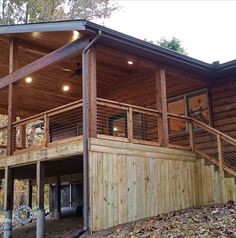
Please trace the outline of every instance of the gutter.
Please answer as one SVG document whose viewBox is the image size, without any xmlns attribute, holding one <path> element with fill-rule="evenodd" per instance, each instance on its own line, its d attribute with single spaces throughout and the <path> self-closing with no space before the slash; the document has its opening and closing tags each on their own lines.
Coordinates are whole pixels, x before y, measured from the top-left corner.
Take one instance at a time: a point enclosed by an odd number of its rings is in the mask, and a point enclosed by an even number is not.
<svg viewBox="0 0 236 238">
<path fill-rule="evenodd" d="M 89 231 L 89 183 L 88 164 L 89 157 L 88 152 L 88 123 L 87 102 L 87 82 L 86 84 L 87 78 L 87 51 L 98 41 L 102 34 L 101 30 L 99 30 L 96 36 L 91 41 L 83 50 L 82 55 L 82 83 L 83 113 L 83 205 L 83 209 L 84 227 L 84 231 Z"/>
</svg>

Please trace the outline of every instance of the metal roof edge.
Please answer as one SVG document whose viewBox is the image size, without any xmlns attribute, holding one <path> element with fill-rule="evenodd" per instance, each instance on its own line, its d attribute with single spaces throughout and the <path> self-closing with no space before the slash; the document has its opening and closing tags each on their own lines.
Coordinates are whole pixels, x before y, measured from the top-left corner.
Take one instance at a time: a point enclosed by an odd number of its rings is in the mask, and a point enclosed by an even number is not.
<svg viewBox="0 0 236 238">
<path fill-rule="evenodd" d="M 75 20 L 71 21 L 58 21 L 52 22 L 32 23 L 27 24 L 9 25 L 0 25 L 0 35 L 3 34 L 25 33 L 38 32 L 49 32 L 58 31 L 77 30 L 85 30 L 85 20 Z"/>
</svg>

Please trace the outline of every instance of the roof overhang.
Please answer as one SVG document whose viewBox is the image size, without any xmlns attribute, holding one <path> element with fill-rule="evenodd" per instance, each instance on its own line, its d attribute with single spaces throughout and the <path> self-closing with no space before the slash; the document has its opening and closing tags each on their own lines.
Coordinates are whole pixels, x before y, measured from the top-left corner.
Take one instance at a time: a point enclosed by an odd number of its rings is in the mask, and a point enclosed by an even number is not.
<svg viewBox="0 0 236 238">
<path fill-rule="evenodd" d="M 86 21 L 82 20 L 78 20 L 76 21 L 65 21 L 37 23 L 24 24 L 16 25 L 6 25 L 0 26 L 0 35 L 7 34 L 25 33 L 40 32 L 48 32 L 67 31 L 76 30 L 80 31 L 86 30 L 85 25 Z"/>
<path fill-rule="evenodd" d="M 91 22 L 86 20 L 74 20 L 72 21 L 66 21 L 50 22 L 16 25 L 4 26 L 0 26 L 0 35 L 9 34 L 23 33 L 44 32 L 59 32 L 76 30 L 79 31 L 86 31 L 95 34 L 99 31 L 101 31 L 102 35 L 99 40 L 100 44 L 108 46 L 133 54 L 143 57 L 149 60 L 174 67 L 193 73 L 195 73 L 208 79 L 220 78 L 231 74 L 236 72 L 236 60 L 232 61 L 222 64 L 210 64 L 173 51 L 147 42 L 133 37 L 108 28 Z"/>
</svg>

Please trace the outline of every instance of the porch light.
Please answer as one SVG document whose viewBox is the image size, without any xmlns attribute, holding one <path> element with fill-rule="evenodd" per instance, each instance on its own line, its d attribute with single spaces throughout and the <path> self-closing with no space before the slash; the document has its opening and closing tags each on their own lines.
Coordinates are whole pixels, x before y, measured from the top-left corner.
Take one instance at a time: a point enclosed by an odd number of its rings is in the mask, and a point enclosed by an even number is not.
<svg viewBox="0 0 236 238">
<path fill-rule="evenodd" d="M 78 31 L 74 30 L 73 33 L 72 39 L 73 41 L 78 39 L 80 34 Z"/>
<path fill-rule="evenodd" d="M 133 61 L 129 61 L 127 62 L 129 65 L 133 65 Z"/>
<path fill-rule="evenodd" d="M 117 129 L 119 128 L 115 127 L 114 126 L 113 131 L 117 132 L 119 130 Z"/>
<path fill-rule="evenodd" d="M 32 81 L 32 77 L 26 77 L 25 80 L 26 83 L 31 83 Z"/>
<path fill-rule="evenodd" d="M 70 87 L 68 85 L 64 85 L 63 87 L 63 91 L 67 92 L 68 90 L 69 92 Z"/>
</svg>

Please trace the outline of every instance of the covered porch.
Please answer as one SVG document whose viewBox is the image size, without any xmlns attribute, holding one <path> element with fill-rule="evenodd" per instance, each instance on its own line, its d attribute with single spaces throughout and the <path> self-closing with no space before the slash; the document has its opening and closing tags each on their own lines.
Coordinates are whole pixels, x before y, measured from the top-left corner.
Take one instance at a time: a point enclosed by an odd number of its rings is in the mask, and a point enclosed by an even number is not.
<svg viewBox="0 0 236 238">
<path fill-rule="evenodd" d="M 205 79 L 199 76 L 184 72 L 172 67 L 148 60 L 144 57 L 109 48 L 99 44 L 89 49 L 84 57 L 82 51 L 88 36 L 84 36 L 69 44 L 46 54 L 45 46 L 37 47 L 34 41 L 38 40 L 41 32 L 30 37 L 26 34 L 18 34 L 16 39 L 5 38 L 1 39 L 5 45 L 4 50 L 8 48 L 9 52 L 5 51 L 7 58 L 2 58 L 1 85 L 0 95 L 1 99 L 1 126 L 0 131 L 1 157 L 12 155 L 46 147 L 51 144 L 60 143 L 83 138 L 83 127 L 86 127 L 88 138 L 103 138 L 134 143 L 155 145 L 160 146 L 191 149 L 191 134 L 186 118 L 180 116 L 192 116 L 182 111 L 184 106 L 176 106 L 177 101 L 172 99 L 196 91 L 195 102 L 199 94 L 204 107 L 202 111 L 203 119 L 210 121 L 207 91 L 197 93 L 201 89 L 205 89 L 208 85 Z M 83 112 L 86 117 L 86 123 L 83 123 Z M 68 33 L 67 39 L 75 36 Z M 178 117 L 168 113 L 180 114 Z M 197 106 L 193 103 L 192 108 Z"/>
<path fill-rule="evenodd" d="M 128 162 L 136 177 L 147 160 L 139 161 L 138 153 L 149 160 L 155 165 L 159 170 L 163 165 L 167 174 L 171 168 L 175 168 L 174 163 L 184 168 L 183 159 L 192 168 L 185 173 L 187 179 L 189 171 L 194 171 L 196 154 L 185 150 L 191 150 L 203 156 L 219 167 L 221 173 L 225 170 L 230 173 L 235 173 L 231 168 L 232 152 L 231 148 L 236 145 L 235 140 L 211 128 L 210 101 L 208 89 L 211 85 L 206 75 L 189 69 L 184 69 L 183 64 L 170 62 L 167 56 L 164 61 L 161 54 L 157 55 L 148 51 L 121 41 L 104 37 L 100 42 L 101 32 L 96 35 L 86 31 L 69 31 L 61 32 L 41 32 L 19 33 L 0 37 L 0 41 L 4 45 L 0 59 L 0 113 L 2 117 L 0 131 L 0 167 L 4 172 L 6 192 L 10 200 L 5 199 L 5 208 L 10 214 L 12 209 L 12 196 L 13 192 L 12 181 L 14 177 L 13 172 L 15 168 L 22 167 L 32 164 L 37 168 L 35 175 L 39 193 L 37 204 L 40 210 L 44 209 L 43 193 L 45 173 L 45 166 L 52 161 L 55 171 L 62 158 L 64 167 L 70 157 L 83 159 L 83 164 L 74 163 L 75 168 L 66 171 L 67 174 L 74 173 L 77 168 L 83 173 L 84 195 L 84 206 L 85 228 L 89 227 L 88 213 L 89 209 L 88 193 L 92 194 L 88 185 L 88 179 L 92 182 L 101 163 L 97 160 L 93 163 L 93 159 L 104 155 L 104 174 L 108 163 L 114 147 L 116 151 L 114 167 L 117 174 Z M 147 177 L 144 170 L 140 188 L 146 187 Z M 192 198 L 183 205 L 196 204 L 196 197 Z M 120 151 L 124 153 L 131 153 L 134 161 L 129 161 L 129 156 L 120 155 Z M 176 176 L 181 178 L 181 187 L 186 185 L 181 177 L 182 173 L 179 169 Z M 150 173 L 154 172 L 154 183 L 158 182 L 157 174 L 150 169 Z M 39 212 L 39 221 L 43 222 L 44 218 Z M 124 182 L 124 187 L 128 192 L 128 183 Z M 39 230 L 38 237 L 42 237 L 43 230 Z M 164 157 L 166 163 L 160 160 L 159 155 Z M 191 182 L 194 191 L 195 177 Z M 157 166 L 156 161 L 152 161 L 153 156 L 161 166 Z M 94 175 L 89 171 L 94 165 Z M 162 186 L 166 188 L 163 174 Z M 164 153 L 160 147 L 168 147 Z M 173 166 L 167 161 L 174 160 Z M 132 219 L 137 218 L 134 211 Z M 123 179 L 116 177 L 114 181 Z M 166 194 L 164 190 L 158 194 Z M 170 156 L 172 150 L 175 155 Z M 96 143 L 91 145 L 91 141 Z M 103 195 L 100 191 L 101 199 Z"/>
</svg>

